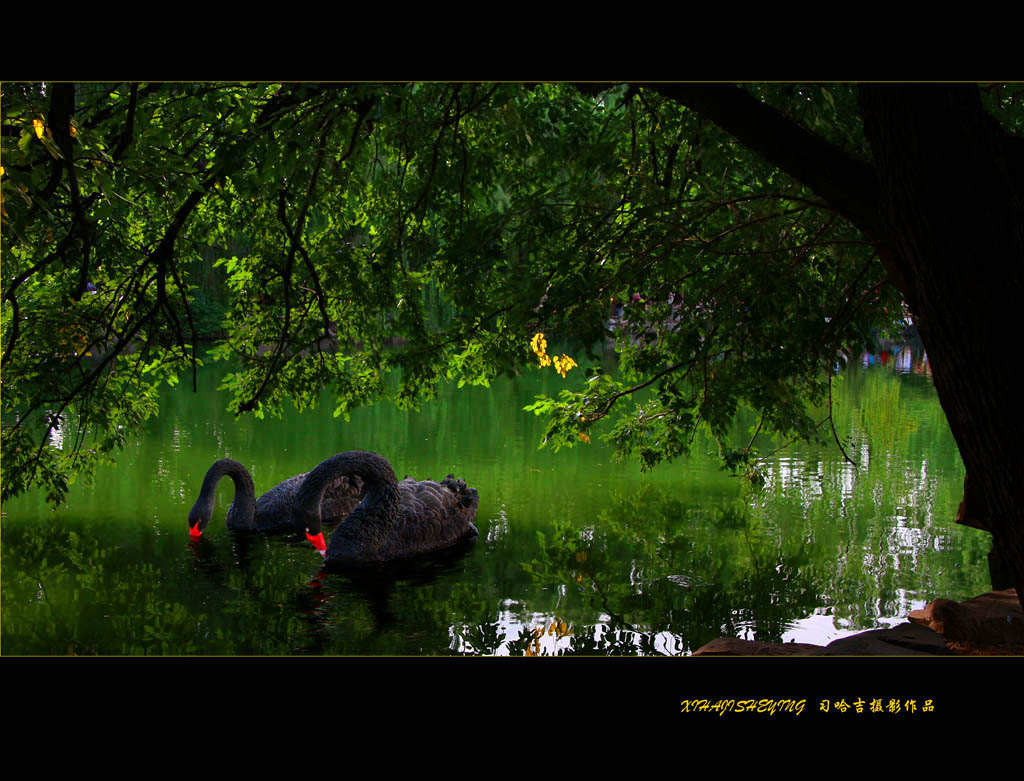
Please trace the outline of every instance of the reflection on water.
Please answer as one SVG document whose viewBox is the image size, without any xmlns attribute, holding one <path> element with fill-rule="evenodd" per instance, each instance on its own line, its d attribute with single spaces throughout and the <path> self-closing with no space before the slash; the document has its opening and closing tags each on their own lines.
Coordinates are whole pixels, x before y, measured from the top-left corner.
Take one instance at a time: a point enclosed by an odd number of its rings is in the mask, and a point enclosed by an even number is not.
<svg viewBox="0 0 1024 781">
<path fill-rule="evenodd" d="M 410 413 L 383 406 L 355 411 L 349 424 L 331 417 L 332 406 L 277 421 L 235 420 L 215 393 L 218 370 L 203 370 L 199 395 L 180 388 L 165 392 L 161 416 L 93 486 L 78 486 L 63 509 L 51 512 L 37 495 L 5 505 L 2 596 L 4 653 L 464 655 L 685 655 L 720 635 L 822 644 L 851 632 L 888 625 L 935 597 L 965 599 L 987 589 L 986 535 L 953 524 L 964 472 L 932 388 L 923 352 L 880 349 L 847 369 L 837 386 L 833 420 L 856 466 L 846 463 L 834 445 L 794 445 L 763 460 L 764 485 L 757 490 L 720 470 L 712 442 L 697 439 L 693 457 L 642 475 L 634 464 L 618 464 L 601 441 L 558 453 L 537 449 L 544 422 L 521 410 L 538 393 L 556 394 L 566 381 L 548 372 L 444 394 L 441 402 Z M 222 522 L 233 491 L 226 481 L 219 487 L 216 518 L 200 541 L 189 544 L 185 518 L 210 462 L 229 455 L 248 465 L 260 492 L 341 450 L 357 448 L 382 451 L 400 474 L 437 478 L 454 471 L 480 491 L 479 539 L 462 549 L 356 577 L 324 573 L 305 539 L 229 533 Z M 754 416 L 736 422 L 736 440 L 747 442 Z"/>
<path fill-rule="evenodd" d="M 931 371 L 927 356 L 915 327 L 908 324 L 901 339 L 895 340 L 875 336 L 873 350 L 862 352 L 861 363 L 864 368 L 875 366 L 889 367 L 900 375 L 910 373 L 930 376 Z"/>
<path fill-rule="evenodd" d="M 50 415 L 48 440 L 50 445 L 58 450 L 62 450 L 64 441 L 67 418 L 65 415 L 58 415 L 52 410 L 47 413 Z"/>
<path fill-rule="evenodd" d="M 655 631 L 647 632 L 616 627 L 612 617 L 607 615 L 598 615 L 598 622 L 589 626 L 576 626 L 554 613 L 522 613 L 522 606 L 509 599 L 490 628 L 491 640 L 481 642 L 478 627 L 451 626 L 449 651 L 462 655 L 529 656 L 556 656 L 574 653 L 605 655 L 645 655 L 680 656 L 688 653 L 685 639 L 668 631 Z"/>
</svg>

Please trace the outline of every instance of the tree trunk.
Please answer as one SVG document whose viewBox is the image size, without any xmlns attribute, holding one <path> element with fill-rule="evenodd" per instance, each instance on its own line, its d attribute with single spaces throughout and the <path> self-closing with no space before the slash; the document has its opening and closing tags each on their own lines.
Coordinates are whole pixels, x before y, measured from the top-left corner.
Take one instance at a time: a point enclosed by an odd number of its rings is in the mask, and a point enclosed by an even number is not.
<svg viewBox="0 0 1024 781">
<path fill-rule="evenodd" d="M 965 499 L 967 515 L 994 535 L 990 569 L 994 588 L 1015 587 L 1024 608 L 1024 459 L 1021 432 L 1003 364 L 1018 349 L 1019 311 L 1024 311 L 1024 138 L 1008 135 L 982 107 L 978 88 L 972 85 L 864 85 L 859 88 L 862 119 L 872 152 L 871 163 L 856 159 L 806 130 L 742 89 L 730 85 L 660 84 L 651 87 L 711 119 L 758 153 L 815 191 L 873 241 L 894 285 L 898 287 L 911 310 L 929 356 L 936 390 L 970 477 L 971 492 Z"/>
<path fill-rule="evenodd" d="M 994 588 L 1015 588 L 1024 607 L 1024 459 L 1014 394 L 1010 390 L 1006 367 L 1019 345 L 1019 316 L 1024 304 L 1024 185 L 1019 140 L 1005 133 L 982 108 L 977 89 L 969 85 L 876 85 L 861 87 L 862 113 L 879 183 L 879 215 L 888 252 L 885 258 L 917 323 L 931 365 L 934 384 L 970 478 L 970 494 L 965 493 L 965 511 L 994 535 L 990 569 Z"/>
</svg>

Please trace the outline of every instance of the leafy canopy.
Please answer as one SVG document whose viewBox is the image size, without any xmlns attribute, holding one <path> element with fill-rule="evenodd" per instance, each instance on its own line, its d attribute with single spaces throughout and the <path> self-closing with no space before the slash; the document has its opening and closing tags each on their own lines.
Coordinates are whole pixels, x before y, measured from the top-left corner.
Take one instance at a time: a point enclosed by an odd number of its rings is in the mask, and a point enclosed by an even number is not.
<svg viewBox="0 0 1024 781">
<path fill-rule="evenodd" d="M 384 397 L 406 407 L 431 399 L 440 381 L 479 384 L 549 361 L 564 378 L 565 390 L 529 408 L 551 418 L 545 441 L 555 446 L 586 444 L 597 432 L 648 466 L 686 453 L 697 427 L 705 426 L 720 440 L 727 465 L 753 463 L 755 447 L 730 450 L 725 437 L 741 405 L 757 412 L 758 430 L 787 437 L 820 437 L 828 419 L 810 411 L 827 400 L 835 363 L 848 348 L 900 317 L 900 300 L 874 253 L 856 229 L 808 191 L 692 111 L 648 88 L 550 84 L 3 84 L 3 222 L 3 498 L 42 485 L 53 502 L 119 448 L 157 408 L 157 389 L 200 366 L 199 340 L 217 335 L 211 356 L 234 367 L 222 386 L 238 413 L 278 413 L 287 400 L 302 408 L 316 404 L 325 387 L 334 394 L 337 415 Z M 749 90 L 849 152 L 867 155 L 850 86 L 760 85 Z M 615 370 L 573 368 L 612 339 L 619 355 Z M 221 316 L 212 335 L 198 310 L 212 300 Z"/>
</svg>

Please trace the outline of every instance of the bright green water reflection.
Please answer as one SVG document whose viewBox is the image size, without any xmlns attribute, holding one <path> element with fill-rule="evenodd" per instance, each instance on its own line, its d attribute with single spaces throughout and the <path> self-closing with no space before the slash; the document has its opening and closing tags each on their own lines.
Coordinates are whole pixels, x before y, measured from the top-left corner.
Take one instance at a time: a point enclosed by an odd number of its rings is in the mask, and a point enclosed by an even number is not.
<svg viewBox="0 0 1024 781">
<path fill-rule="evenodd" d="M 520 409 L 539 392 L 555 393 L 564 381 L 550 372 L 446 393 L 441 401 L 409 415 L 384 406 L 355 412 L 350 423 L 331 417 L 331 406 L 282 421 L 234 420 L 215 393 L 217 370 L 203 372 L 198 395 L 183 387 L 167 392 L 160 419 L 92 488 L 76 486 L 65 509 L 52 513 L 39 497 L 24 497 L 3 507 L 2 653 L 94 653 L 231 654 L 686 654 L 721 634 L 771 641 L 827 642 L 847 631 L 881 626 L 936 597 L 966 599 L 987 589 L 986 534 L 953 525 L 964 471 L 927 376 L 897 374 L 891 364 L 848 370 L 838 395 L 835 419 L 857 468 L 845 463 L 835 447 L 789 447 L 765 462 L 766 485 L 759 493 L 719 470 L 708 443 L 698 442 L 695 457 L 642 474 L 634 464 L 617 464 L 601 442 L 556 454 L 536 448 L 543 424 Z M 217 517 L 198 546 L 188 544 L 185 519 L 207 467 L 227 455 L 249 464 L 259 493 L 342 449 L 374 449 L 389 457 L 399 474 L 438 478 L 454 471 L 480 490 L 479 540 L 466 550 L 363 578 L 319 574 L 319 559 L 304 540 L 233 534 L 222 523 L 232 490 L 228 480 L 220 486 Z M 737 438 L 747 437 L 752 419 L 738 423 Z"/>
</svg>

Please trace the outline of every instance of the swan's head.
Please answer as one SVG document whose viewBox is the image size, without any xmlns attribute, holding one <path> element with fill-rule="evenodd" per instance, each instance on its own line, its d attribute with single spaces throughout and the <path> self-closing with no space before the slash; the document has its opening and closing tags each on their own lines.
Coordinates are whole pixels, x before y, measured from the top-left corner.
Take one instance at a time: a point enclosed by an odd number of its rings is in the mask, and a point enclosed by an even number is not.
<svg viewBox="0 0 1024 781">
<path fill-rule="evenodd" d="M 191 539 L 197 539 L 201 536 L 213 513 L 213 506 L 211 502 L 208 506 L 200 500 L 191 509 L 188 514 L 189 534 Z"/>
<path fill-rule="evenodd" d="M 293 520 L 298 527 L 305 528 L 306 537 L 321 556 L 326 557 L 326 542 L 322 530 L 319 503 L 322 493 L 322 489 L 316 499 L 316 510 L 314 511 L 303 505 L 301 497 L 297 501 L 297 505 L 293 510 Z M 300 487 L 300 496 L 302 490 Z"/>
</svg>

